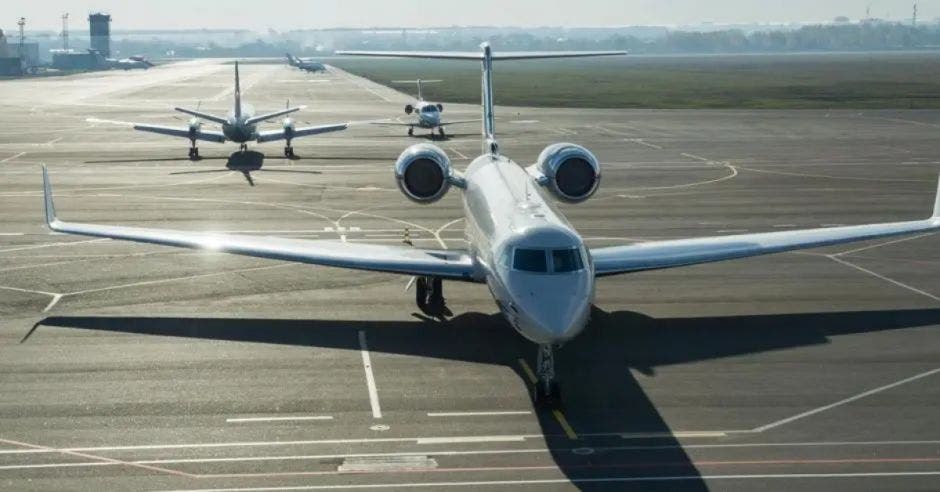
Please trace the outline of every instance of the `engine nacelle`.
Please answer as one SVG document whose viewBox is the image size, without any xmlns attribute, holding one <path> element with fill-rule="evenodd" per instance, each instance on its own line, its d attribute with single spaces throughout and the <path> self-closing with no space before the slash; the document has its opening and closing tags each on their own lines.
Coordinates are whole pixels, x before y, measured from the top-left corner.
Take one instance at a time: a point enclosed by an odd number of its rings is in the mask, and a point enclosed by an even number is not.
<svg viewBox="0 0 940 492">
<path fill-rule="evenodd" d="M 443 106 L 442 104 L 438 103 L 437 102 L 436 107 L 437 107 L 439 112 L 443 112 L 444 107 Z"/>
<path fill-rule="evenodd" d="M 443 150 L 432 144 L 423 143 L 413 145 L 405 150 L 399 157 L 395 165 L 395 176 L 398 187 L 406 197 L 413 201 L 424 204 L 436 202 L 444 196 L 450 188 L 452 180 L 452 172 L 449 158 Z"/>
<path fill-rule="evenodd" d="M 579 145 L 568 143 L 557 143 L 547 147 L 541 152 L 536 165 L 543 178 L 539 182 L 547 187 L 559 200 L 570 203 L 580 203 L 591 197 L 596 191 L 599 185 L 601 176 L 599 163 L 596 157 L 585 148 Z"/>
<path fill-rule="evenodd" d="M 404 109 L 405 113 L 409 115 L 413 113 L 415 108 L 414 107 L 413 105 L 409 104 L 404 107 Z"/>
</svg>

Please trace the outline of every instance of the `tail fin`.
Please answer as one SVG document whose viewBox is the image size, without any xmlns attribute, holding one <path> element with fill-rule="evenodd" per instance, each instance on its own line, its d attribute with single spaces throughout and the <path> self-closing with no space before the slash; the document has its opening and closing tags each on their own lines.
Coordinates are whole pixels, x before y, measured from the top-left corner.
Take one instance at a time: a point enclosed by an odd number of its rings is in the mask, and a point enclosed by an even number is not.
<svg viewBox="0 0 940 492">
<path fill-rule="evenodd" d="M 242 113 L 241 101 L 240 84 L 239 70 L 238 65 L 238 60 L 235 63 L 235 87 L 234 96 L 235 100 L 234 113 L 236 119 L 240 118 Z"/>
<path fill-rule="evenodd" d="M 417 88 L 417 97 L 419 101 L 423 101 L 422 82 L 420 78 L 416 80 Z"/>
<path fill-rule="evenodd" d="M 492 67 L 493 56 L 489 43 L 485 42 L 481 44 L 482 52 L 482 108 L 484 151 L 485 153 L 498 154 L 498 144 L 495 135 L 495 122 L 493 96 Z"/>
</svg>

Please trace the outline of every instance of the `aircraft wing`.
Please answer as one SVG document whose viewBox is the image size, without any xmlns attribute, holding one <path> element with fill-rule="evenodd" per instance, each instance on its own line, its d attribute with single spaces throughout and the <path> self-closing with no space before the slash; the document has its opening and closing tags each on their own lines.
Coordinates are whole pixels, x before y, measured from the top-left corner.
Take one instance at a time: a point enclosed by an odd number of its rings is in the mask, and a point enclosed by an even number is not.
<svg viewBox="0 0 940 492">
<path fill-rule="evenodd" d="M 344 130 L 350 125 L 347 122 L 340 124 L 333 124 L 298 128 L 290 132 L 290 139 Z M 260 143 L 286 139 L 288 136 L 288 130 L 283 129 L 260 132 L 256 141 Z"/>
<path fill-rule="evenodd" d="M 940 183 L 933 214 L 929 219 L 912 221 L 750 234 L 648 242 L 622 246 L 591 249 L 597 277 L 641 271 L 663 269 L 733 259 L 882 238 L 940 231 Z"/>
<path fill-rule="evenodd" d="M 472 257 L 464 251 L 450 250 L 431 250 L 400 246 L 373 245 L 320 240 L 310 240 L 257 236 L 211 233 L 62 222 L 56 216 L 47 169 L 43 166 L 45 217 L 48 227 L 54 231 L 79 235 L 212 251 L 286 261 L 335 267 L 410 275 L 433 276 L 477 282 L 479 278 Z"/>
<path fill-rule="evenodd" d="M 194 137 L 196 140 L 223 143 L 227 140 L 222 132 L 214 131 L 198 130 L 192 134 L 188 128 L 169 127 L 157 125 L 141 124 L 134 124 L 133 127 L 135 130 L 172 136 L 190 139 Z"/>
</svg>

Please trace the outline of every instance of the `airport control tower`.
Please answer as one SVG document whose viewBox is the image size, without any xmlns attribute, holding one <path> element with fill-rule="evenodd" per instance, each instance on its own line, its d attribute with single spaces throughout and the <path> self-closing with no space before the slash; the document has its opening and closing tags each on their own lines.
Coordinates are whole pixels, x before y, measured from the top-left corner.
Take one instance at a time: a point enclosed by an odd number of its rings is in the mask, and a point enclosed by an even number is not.
<svg viewBox="0 0 940 492">
<path fill-rule="evenodd" d="M 97 51 L 106 58 L 111 57 L 110 48 L 110 29 L 111 15 L 100 13 L 89 14 L 90 36 L 90 48 Z"/>
</svg>

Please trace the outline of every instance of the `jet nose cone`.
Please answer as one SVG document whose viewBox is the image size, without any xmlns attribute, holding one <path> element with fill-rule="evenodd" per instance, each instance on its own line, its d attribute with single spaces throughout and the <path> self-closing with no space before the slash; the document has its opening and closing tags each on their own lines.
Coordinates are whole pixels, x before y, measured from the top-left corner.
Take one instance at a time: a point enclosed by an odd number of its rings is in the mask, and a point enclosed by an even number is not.
<svg viewBox="0 0 940 492">
<path fill-rule="evenodd" d="M 535 283 L 528 279 L 516 285 L 517 296 L 514 301 L 521 315 L 519 328 L 523 335 L 537 343 L 559 343 L 572 339 L 584 329 L 589 317 L 593 294 L 592 282 L 578 275 L 573 278 L 557 278 L 550 279 L 543 278 Z M 520 288 L 522 283 L 527 284 L 524 288 Z"/>
</svg>

